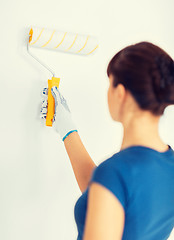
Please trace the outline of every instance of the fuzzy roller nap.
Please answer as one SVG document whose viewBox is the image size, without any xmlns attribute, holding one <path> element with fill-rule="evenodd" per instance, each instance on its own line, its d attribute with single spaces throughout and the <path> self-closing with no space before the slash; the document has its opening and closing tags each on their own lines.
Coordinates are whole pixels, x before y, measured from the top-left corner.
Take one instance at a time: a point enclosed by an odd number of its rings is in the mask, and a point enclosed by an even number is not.
<svg viewBox="0 0 174 240">
<path fill-rule="evenodd" d="M 59 31 L 58 30 L 48 29 L 36 27 L 31 27 L 29 33 L 29 41 L 27 45 L 27 47 L 28 53 L 51 72 L 53 76 L 52 79 L 48 79 L 48 101 L 46 121 L 46 126 L 52 126 L 52 123 L 54 114 L 55 104 L 54 99 L 51 93 L 51 89 L 54 85 L 55 86 L 59 87 L 60 80 L 61 79 L 54 76 L 55 75 L 53 71 L 47 66 L 29 52 L 28 44 L 31 47 L 42 48 L 67 53 L 83 55 L 90 55 L 94 53 L 98 47 L 98 41 L 96 37 L 95 36 L 85 35 L 75 33 Z"/>
</svg>

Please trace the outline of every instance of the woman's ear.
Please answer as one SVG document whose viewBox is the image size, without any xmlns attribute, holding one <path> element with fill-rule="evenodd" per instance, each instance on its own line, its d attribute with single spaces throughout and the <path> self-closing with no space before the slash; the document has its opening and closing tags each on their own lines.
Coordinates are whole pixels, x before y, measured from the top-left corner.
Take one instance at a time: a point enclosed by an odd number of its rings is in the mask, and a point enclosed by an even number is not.
<svg viewBox="0 0 174 240">
<path fill-rule="evenodd" d="M 116 90 L 117 98 L 118 100 L 123 101 L 125 98 L 126 94 L 126 90 L 123 84 L 119 83 L 117 86 L 117 90 L 116 88 L 117 92 Z"/>
</svg>

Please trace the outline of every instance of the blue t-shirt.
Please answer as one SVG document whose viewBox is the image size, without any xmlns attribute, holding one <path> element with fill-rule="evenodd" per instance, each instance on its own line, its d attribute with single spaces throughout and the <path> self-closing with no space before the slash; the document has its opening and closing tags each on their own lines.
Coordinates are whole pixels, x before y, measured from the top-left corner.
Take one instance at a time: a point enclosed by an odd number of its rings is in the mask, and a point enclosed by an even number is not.
<svg viewBox="0 0 174 240">
<path fill-rule="evenodd" d="M 84 230 L 87 207 L 88 192 L 90 184 L 94 182 L 100 183 L 114 194 L 123 206 L 125 211 L 125 222 L 122 240 L 167 240 L 174 226 L 174 150 L 168 145 L 169 149 L 162 153 L 150 148 L 144 146 L 136 145 L 124 149 L 119 152 L 112 155 L 111 157 L 104 161 L 94 168 L 90 181 L 86 190 L 82 194 L 77 201 L 74 208 L 74 214 L 78 232 L 77 240 L 82 240 Z"/>
</svg>

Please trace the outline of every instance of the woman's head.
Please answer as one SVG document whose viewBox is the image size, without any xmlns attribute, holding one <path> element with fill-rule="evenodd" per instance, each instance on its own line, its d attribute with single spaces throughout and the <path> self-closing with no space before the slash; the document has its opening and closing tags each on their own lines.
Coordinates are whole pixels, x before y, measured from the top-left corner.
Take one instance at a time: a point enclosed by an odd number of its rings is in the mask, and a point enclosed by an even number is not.
<svg viewBox="0 0 174 240">
<path fill-rule="evenodd" d="M 108 65 L 107 72 L 110 82 L 110 86 L 108 92 L 108 100 L 109 108 L 111 115 L 114 120 L 121 121 L 122 114 L 126 111 L 131 111 L 138 114 L 141 113 L 147 113 L 153 116 L 161 116 L 167 106 L 174 103 L 174 61 L 164 50 L 157 46 L 149 42 L 141 42 L 134 45 L 131 45 L 119 51 L 110 61 Z"/>
</svg>

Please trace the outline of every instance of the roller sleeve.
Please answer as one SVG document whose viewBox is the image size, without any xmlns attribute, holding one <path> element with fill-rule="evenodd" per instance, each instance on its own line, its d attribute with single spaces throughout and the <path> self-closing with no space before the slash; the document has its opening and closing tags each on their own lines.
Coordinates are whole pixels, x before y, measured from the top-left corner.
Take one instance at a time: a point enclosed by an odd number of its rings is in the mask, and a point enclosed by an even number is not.
<svg viewBox="0 0 174 240">
<path fill-rule="evenodd" d="M 43 48 L 68 53 L 84 55 L 89 55 L 95 52 L 98 47 L 98 42 L 97 37 L 89 35 L 84 35 L 76 33 L 67 32 L 51 29 L 35 27 L 31 27 L 30 31 L 29 32 L 30 37 L 29 40 L 29 46 L 32 47 Z"/>
</svg>

